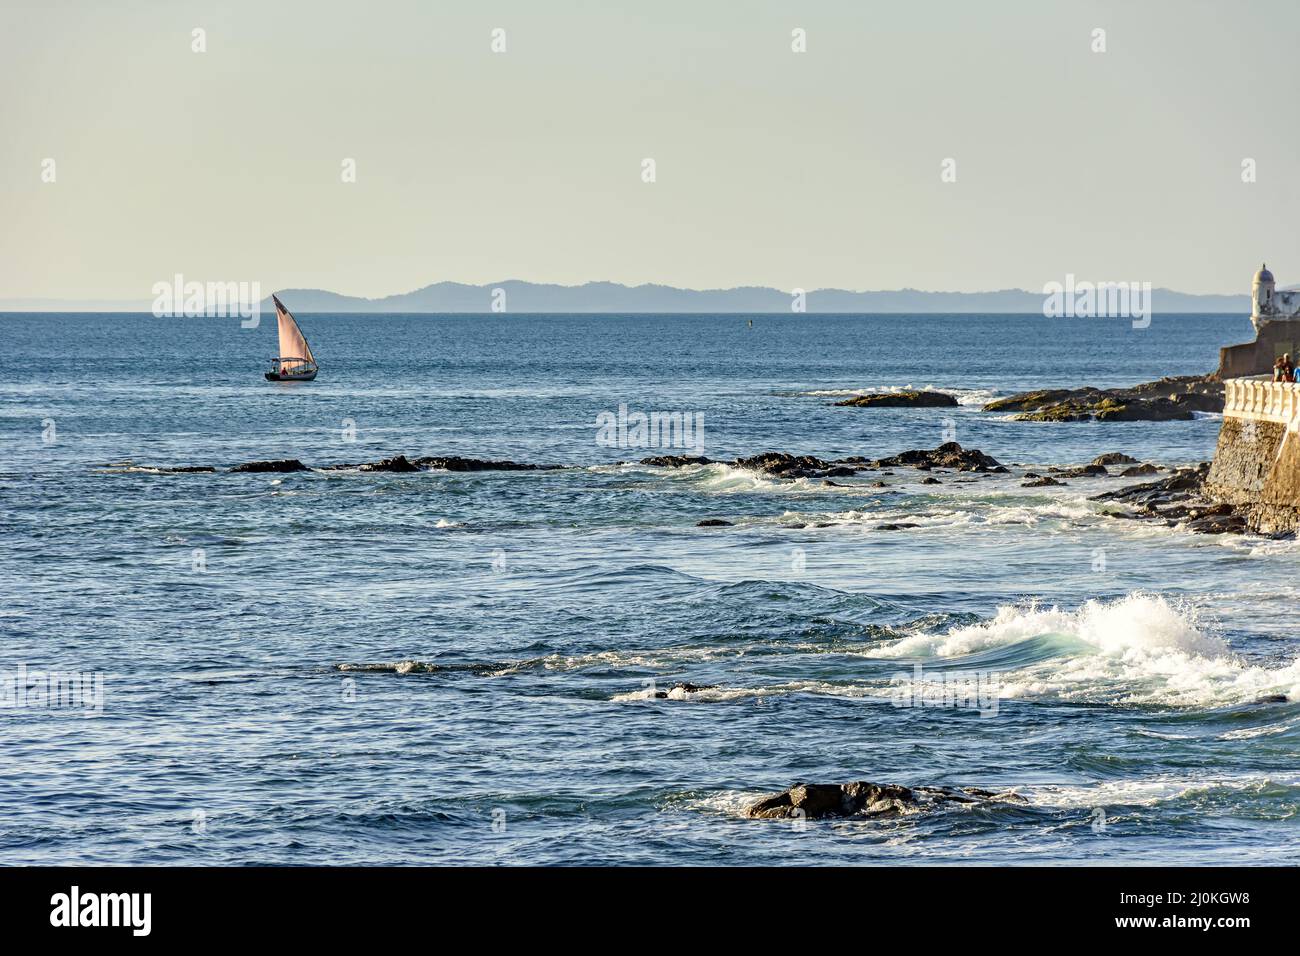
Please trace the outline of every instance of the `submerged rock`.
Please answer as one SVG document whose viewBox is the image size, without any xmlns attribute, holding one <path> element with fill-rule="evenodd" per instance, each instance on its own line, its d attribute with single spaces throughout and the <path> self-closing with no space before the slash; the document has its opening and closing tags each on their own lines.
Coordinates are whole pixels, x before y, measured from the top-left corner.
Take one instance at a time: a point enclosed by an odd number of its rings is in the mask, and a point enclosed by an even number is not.
<svg viewBox="0 0 1300 956">
<path fill-rule="evenodd" d="M 747 807 L 746 816 L 752 818 L 781 818 L 802 817 L 812 819 L 831 817 L 874 816 L 893 816 L 923 808 L 947 803 L 972 804 L 984 802 L 1025 802 L 1024 798 L 1010 792 L 998 793 L 974 788 L 930 787 L 910 788 L 893 784 L 879 785 L 865 780 L 841 784 L 796 784 L 785 791 L 759 800 Z"/>
<path fill-rule="evenodd" d="M 1093 387 L 1036 390 L 998 399 L 983 406 L 985 412 L 1021 412 L 1015 416 L 1018 420 L 1063 422 L 1093 420 L 1106 421 L 1156 421 L 1193 419 L 1195 412 L 1221 412 L 1223 408 L 1223 383 L 1209 376 L 1181 376 L 1166 378 L 1125 388 L 1103 389 Z M 1118 459 L 1112 462 L 1098 459 L 1097 464 L 1120 463 Z"/>
<path fill-rule="evenodd" d="M 956 398 L 948 394 L 930 391 L 916 390 L 907 390 L 893 393 L 879 393 L 857 396 L 841 401 L 833 403 L 836 407 L 858 407 L 862 408 L 881 407 L 953 407 L 959 404 Z"/>
<path fill-rule="evenodd" d="M 306 471 L 311 470 L 298 459 L 285 459 L 283 460 L 255 461 L 234 466 L 229 470 L 233 472 L 264 473 L 285 473 Z"/>
<path fill-rule="evenodd" d="M 1066 483 L 1050 476 L 1026 475 L 1029 480 L 1022 482 L 1021 487 L 1031 488 L 1036 487 L 1061 486 L 1065 485 Z"/>
<path fill-rule="evenodd" d="M 919 527 L 920 524 L 904 522 L 886 523 L 875 526 L 875 530 L 886 531 L 892 531 L 910 529 Z"/>
<path fill-rule="evenodd" d="M 722 519 L 711 518 L 713 519 L 705 519 L 697 522 L 696 527 L 724 527 L 733 526 L 732 522 Z"/>
</svg>

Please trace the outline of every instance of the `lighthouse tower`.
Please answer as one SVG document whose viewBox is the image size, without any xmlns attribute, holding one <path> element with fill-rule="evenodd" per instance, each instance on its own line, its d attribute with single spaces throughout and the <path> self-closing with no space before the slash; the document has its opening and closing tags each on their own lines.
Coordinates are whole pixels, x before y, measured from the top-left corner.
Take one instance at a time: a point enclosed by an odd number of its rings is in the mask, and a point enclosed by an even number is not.
<svg viewBox="0 0 1300 956">
<path fill-rule="evenodd" d="M 1274 303 L 1275 283 L 1274 277 L 1264 264 L 1254 276 L 1252 287 L 1252 322 L 1258 330 L 1262 319 L 1267 319 L 1275 310 Z"/>
</svg>

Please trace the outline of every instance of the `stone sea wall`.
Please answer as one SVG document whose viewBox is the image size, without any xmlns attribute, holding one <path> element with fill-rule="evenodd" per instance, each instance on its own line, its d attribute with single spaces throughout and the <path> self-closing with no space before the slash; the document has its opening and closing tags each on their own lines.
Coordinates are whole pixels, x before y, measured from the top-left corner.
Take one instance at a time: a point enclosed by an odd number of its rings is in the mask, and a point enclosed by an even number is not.
<svg viewBox="0 0 1300 956">
<path fill-rule="evenodd" d="M 1300 385 L 1255 379 L 1230 379 L 1226 381 L 1224 418 L 1213 463 L 1205 482 L 1205 492 L 1214 499 L 1242 507 L 1251 529 L 1269 534 L 1300 532 Z"/>
</svg>

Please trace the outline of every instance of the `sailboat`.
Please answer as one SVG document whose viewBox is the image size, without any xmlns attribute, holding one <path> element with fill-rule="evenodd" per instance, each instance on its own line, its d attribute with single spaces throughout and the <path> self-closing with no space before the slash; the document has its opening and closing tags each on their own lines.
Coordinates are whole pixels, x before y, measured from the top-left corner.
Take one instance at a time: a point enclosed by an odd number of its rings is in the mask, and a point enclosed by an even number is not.
<svg viewBox="0 0 1300 956">
<path fill-rule="evenodd" d="M 311 381 L 315 379 L 318 369 L 310 348 L 294 317 L 274 294 L 272 298 L 276 309 L 278 323 L 279 357 L 273 359 L 273 369 L 265 374 L 267 381 Z"/>
</svg>

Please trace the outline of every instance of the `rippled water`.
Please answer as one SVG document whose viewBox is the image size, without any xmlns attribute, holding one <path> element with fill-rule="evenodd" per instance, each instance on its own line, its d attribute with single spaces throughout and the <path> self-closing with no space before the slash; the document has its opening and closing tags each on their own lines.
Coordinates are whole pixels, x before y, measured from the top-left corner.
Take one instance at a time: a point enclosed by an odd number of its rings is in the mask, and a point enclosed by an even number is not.
<svg viewBox="0 0 1300 956">
<path fill-rule="evenodd" d="M 1300 552 L 1292 542 L 1203 536 L 1116 519 L 1088 496 L 1129 480 L 1078 479 L 1061 488 L 1023 489 L 1017 474 L 920 485 L 920 471 L 821 481 L 781 481 L 718 464 L 672 470 L 618 462 L 652 453 L 597 445 L 596 415 L 619 407 L 704 414 L 704 455 L 724 459 L 766 451 L 877 457 L 955 437 L 1012 465 L 1071 464 L 1114 450 L 1167 465 L 1210 456 L 1219 422 L 1026 424 L 978 410 L 989 397 L 1051 384 L 1123 384 L 1213 368 L 1219 346 L 1249 337 L 1244 317 L 1159 317 L 1144 331 L 1118 321 L 1052 321 L 1026 316 L 754 316 L 561 317 L 303 316 L 303 325 L 324 368 L 315 384 L 273 385 L 260 379 L 275 333 L 222 319 L 0 315 L 0 584 L 0 668 L 103 673 L 103 712 L 29 707 L 1 709 L 0 859 L 4 862 L 221 863 L 1289 862 L 1296 857 L 1300 740 L 1295 630 Z M 896 819 L 807 824 L 743 819 L 745 802 L 800 780 L 1014 787 L 1028 802 L 933 810 Z M 315 466 L 397 455 L 459 454 L 569 466 L 554 471 L 461 473 L 154 474 L 121 466 L 227 465 L 295 456 Z M 995 691 L 989 708 L 899 707 L 899 678 L 921 663 L 922 689 L 947 676 L 979 678 Z M 907 410 L 834 408 L 837 395 L 912 385 L 952 391 L 961 407 Z M 681 680 L 714 688 L 655 698 Z"/>
</svg>

